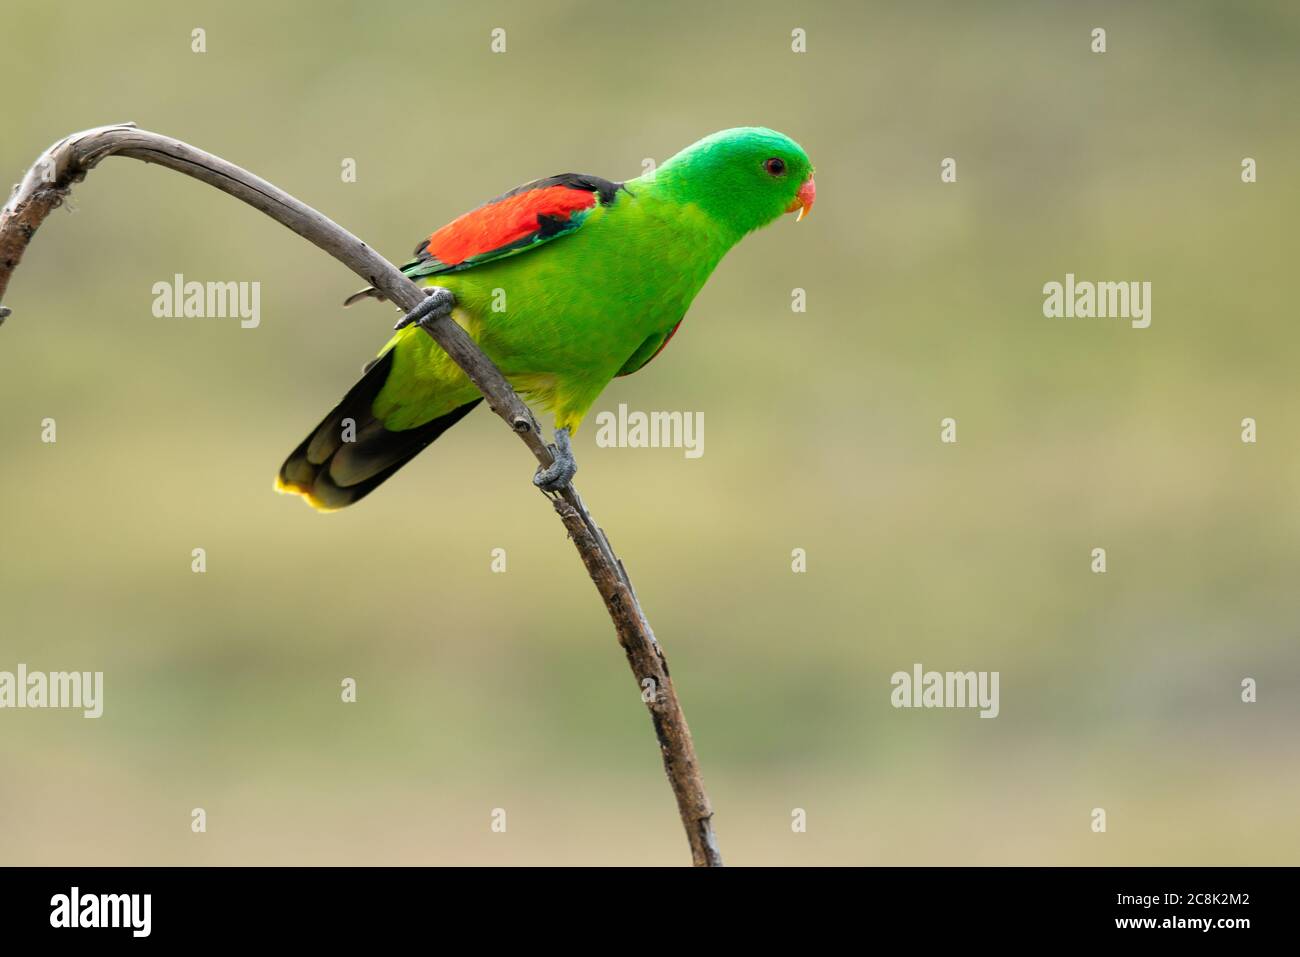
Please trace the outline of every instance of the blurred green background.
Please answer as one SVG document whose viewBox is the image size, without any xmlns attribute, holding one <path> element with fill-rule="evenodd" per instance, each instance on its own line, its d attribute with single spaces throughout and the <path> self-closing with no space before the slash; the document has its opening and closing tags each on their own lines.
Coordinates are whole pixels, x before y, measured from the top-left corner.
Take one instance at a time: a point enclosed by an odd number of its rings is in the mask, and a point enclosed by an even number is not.
<svg viewBox="0 0 1300 957">
<path fill-rule="evenodd" d="M 431 229 L 518 182 L 569 169 L 625 179 L 716 128 L 762 123 L 793 135 L 817 163 L 817 210 L 751 237 L 724 260 L 665 356 L 609 388 L 595 407 L 704 411 L 706 452 L 596 448 L 593 417 L 577 438 L 579 489 L 623 556 L 670 662 L 699 749 L 724 854 L 732 864 L 1296 863 L 1300 836 L 1299 508 L 1300 445 L 1295 292 L 1300 14 L 1293 3 L 546 3 L 59 5 L 16 0 L 0 13 L 10 94 L 0 104 L 0 167 L 14 182 L 44 147 L 71 130 L 128 119 L 219 153 L 313 204 L 396 260 Z M 646 714 L 604 611 L 554 515 L 528 483 L 534 463 L 498 420 L 480 410 L 359 507 L 325 517 L 271 491 L 275 470 L 388 336 L 390 306 L 339 307 L 358 279 L 265 217 L 192 180 L 129 160 L 109 159 L 42 228 L 5 297 L 15 313 L 0 331 L 0 668 L 105 671 L 105 714 L 0 711 L 0 861 L 13 864 L 236 863 L 684 864 L 689 858 Z M 1001 715 L 892 709 L 889 676 L 912 667 L 1001 671 Z M 1043 318 L 1041 286 L 1070 272 L 1082 279 L 1152 281 L 1153 324 Z M 261 325 L 153 318 L 151 285 L 179 273 L 199 281 L 261 281 Z M 938 442 L 942 417 L 958 419 L 958 444 Z M 1108 574 L 1090 573 L 1090 549 L 1108 548 Z M 1244 416 L 1259 420 L 1259 444 L 1239 441 Z M 1259 703 L 1240 703 L 1242 678 L 1259 680 Z M 340 703 L 340 680 L 358 680 L 358 704 Z M 956 157 L 958 182 L 940 184 L 939 162 Z M 1244 156 L 1259 161 L 1259 183 L 1240 182 Z M 190 833 L 192 807 L 207 810 L 208 834 Z M 1094 26 L 1108 29 L 1108 53 L 1089 51 Z M 40 442 L 42 418 L 57 419 L 58 443 Z M 794 547 L 808 549 L 808 573 L 790 572 Z M 1092 808 L 1108 810 L 1108 833 L 1090 831 Z M 191 573 L 192 548 L 207 549 L 208 573 Z M 508 572 L 491 573 L 491 549 L 507 549 Z M 507 30 L 507 53 L 489 51 L 492 28 Z M 807 313 L 791 313 L 792 288 L 807 289 Z M 807 810 L 808 833 L 791 832 L 791 809 Z M 807 30 L 807 53 L 790 52 L 793 28 Z M 506 834 L 488 828 L 495 807 L 508 811 Z M 193 28 L 206 29 L 207 53 L 190 52 Z"/>
</svg>

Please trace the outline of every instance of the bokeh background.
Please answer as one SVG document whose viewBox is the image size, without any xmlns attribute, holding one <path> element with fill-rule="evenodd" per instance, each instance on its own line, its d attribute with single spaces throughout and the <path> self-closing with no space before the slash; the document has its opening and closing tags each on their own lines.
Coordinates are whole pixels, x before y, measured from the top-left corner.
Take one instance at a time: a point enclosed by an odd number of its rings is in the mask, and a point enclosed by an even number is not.
<svg viewBox="0 0 1300 957">
<path fill-rule="evenodd" d="M 595 407 L 703 411 L 706 452 L 596 448 L 592 418 L 577 438 L 580 490 L 622 554 L 673 665 L 731 864 L 1296 864 L 1300 845 L 1299 398 L 1295 292 L 1300 14 L 1293 3 L 540 3 L 54 4 L 8 0 L 0 16 L 8 94 L 0 103 L 0 167 L 14 182 L 43 148 L 71 130 L 129 119 L 229 157 L 315 205 L 395 259 L 436 226 L 518 182 L 569 169 L 623 179 L 719 127 L 766 124 L 798 138 L 817 164 L 817 210 L 751 237 L 724 260 L 669 350 L 637 376 L 615 381 Z M 103 670 L 106 713 L 0 712 L 0 861 L 12 864 L 684 864 L 689 858 L 646 714 L 604 612 L 557 520 L 528 482 L 534 463 L 497 420 L 480 410 L 358 508 L 323 517 L 270 489 L 278 465 L 387 338 L 390 306 L 339 307 L 357 278 L 263 216 L 186 177 L 112 158 L 44 225 L 10 287 L 0 349 L 0 669 Z M 1001 672 L 1001 715 L 892 709 L 889 676 L 912 667 Z M 1153 325 L 1042 317 L 1043 283 L 1078 278 L 1153 282 Z M 261 281 L 262 322 L 154 319 L 151 286 L 178 273 L 202 281 Z M 958 419 L 958 444 L 939 443 L 944 416 Z M 1090 573 L 1091 548 L 1108 549 L 1108 573 Z M 1244 416 L 1258 419 L 1258 444 L 1239 441 Z M 357 704 L 339 702 L 343 677 L 359 681 Z M 1240 182 L 1244 156 L 1259 161 L 1259 183 Z M 1242 678 L 1259 681 L 1259 702 L 1240 702 Z M 1108 53 L 1089 51 L 1094 26 L 1108 30 Z M 207 810 L 208 834 L 190 832 L 193 807 Z M 57 444 L 40 442 L 42 418 L 57 419 Z M 191 573 L 192 548 L 207 549 L 208 573 Z M 1107 809 L 1108 833 L 1090 831 L 1092 808 Z M 508 572 L 491 573 L 491 549 L 507 549 Z M 958 159 L 957 183 L 938 179 L 946 156 Z M 791 573 L 794 547 L 807 549 L 808 573 Z M 791 312 L 792 288 L 807 289 L 807 313 Z M 489 51 L 494 27 L 507 30 L 507 53 Z M 495 807 L 507 809 L 507 834 L 488 828 Z M 791 832 L 792 809 L 807 810 L 808 833 Z M 807 30 L 807 53 L 790 52 L 793 28 Z M 193 28 L 206 29 L 207 53 L 190 52 Z"/>
</svg>

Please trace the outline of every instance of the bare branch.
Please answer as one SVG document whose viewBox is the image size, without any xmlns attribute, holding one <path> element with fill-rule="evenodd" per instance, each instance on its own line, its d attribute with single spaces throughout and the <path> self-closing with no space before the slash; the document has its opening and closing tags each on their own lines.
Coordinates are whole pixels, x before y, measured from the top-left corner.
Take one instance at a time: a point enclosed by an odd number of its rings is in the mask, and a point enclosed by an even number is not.
<svg viewBox="0 0 1300 957">
<path fill-rule="evenodd" d="M 182 142 L 123 123 L 77 132 L 53 144 L 32 166 L 0 212 L 0 300 L 35 231 L 78 182 L 105 157 L 117 155 L 163 166 L 200 180 L 255 207 L 335 258 L 407 312 L 423 300 L 426 293 L 366 244 L 322 214 L 238 166 Z M 550 498 L 606 606 L 651 716 L 665 767 L 690 844 L 694 864 L 719 867 L 722 863 L 712 824 L 712 808 L 704 790 L 690 732 L 673 687 L 666 661 L 642 610 L 622 564 L 571 484 Z M 541 466 L 551 465 L 552 457 L 534 415 L 465 331 L 450 318 L 442 318 L 425 329 L 472 379 L 494 412 L 520 437 Z M 0 323 L 11 310 L 0 305 Z"/>
</svg>

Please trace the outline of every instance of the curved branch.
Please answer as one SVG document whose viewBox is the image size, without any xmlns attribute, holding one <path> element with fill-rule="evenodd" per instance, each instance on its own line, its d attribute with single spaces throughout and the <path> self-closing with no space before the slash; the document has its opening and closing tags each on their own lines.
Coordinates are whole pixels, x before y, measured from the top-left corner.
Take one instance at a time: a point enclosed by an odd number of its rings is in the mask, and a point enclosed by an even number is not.
<svg viewBox="0 0 1300 957">
<path fill-rule="evenodd" d="M 0 300 L 35 231 L 78 182 L 105 157 L 119 155 L 163 166 L 199 180 L 253 206 L 337 259 L 406 312 L 422 301 L 426 293 L 365 243 L 317 211 L 242 168 L 185 143 L 123 123 L 77 132 L 53 144 L 31 167 L 0 212 Z M 651 716 L 665 766 L 697 866 L 720 866 L 722 862 L 712 825 L 712 810 L 702 782 L 691 736 L 671 681 L 665 657 L 639 604 L 624 567 L 571 484 L 550 498 L 605 604 Z M 543 467 L 553 460 L 534 415 L 466 332 L 450 318 L 442 318 L 425 330 L 461 367 L 485 397 L 491 409 L 511 427 Z M 0 323 L 12 312 L 0 305 Z"/>
</svg>

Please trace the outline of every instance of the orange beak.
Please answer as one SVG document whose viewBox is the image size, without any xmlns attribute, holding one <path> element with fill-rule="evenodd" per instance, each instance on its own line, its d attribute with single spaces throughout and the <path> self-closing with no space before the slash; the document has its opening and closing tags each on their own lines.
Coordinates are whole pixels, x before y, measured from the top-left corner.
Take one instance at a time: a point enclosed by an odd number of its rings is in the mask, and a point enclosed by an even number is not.
<svg viewBox="0 0 1300 957">
<path fill-rule="evenodd" d="M 810 212 L 814 204 L 816 191 L 814 178 L 811 174 L 806 181 L 801 185 L 794 199 L 787 208 L 786 213 L 798 210 L 797 222 Z"/>
</svg>

